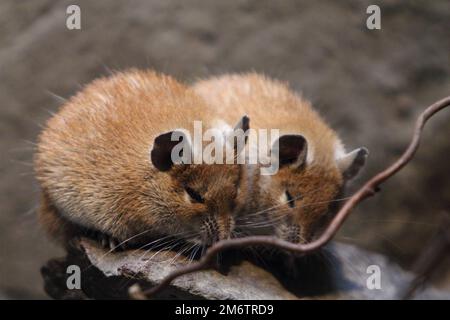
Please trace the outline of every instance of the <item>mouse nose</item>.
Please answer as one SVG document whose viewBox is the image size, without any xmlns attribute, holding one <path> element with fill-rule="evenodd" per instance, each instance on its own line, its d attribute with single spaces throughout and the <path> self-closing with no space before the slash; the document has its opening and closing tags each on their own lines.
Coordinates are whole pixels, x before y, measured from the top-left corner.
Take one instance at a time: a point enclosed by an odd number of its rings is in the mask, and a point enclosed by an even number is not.
<svg viewBox="0 0 450 320">
<path fill-rule="evenodd" d="M 299 243 L 301 239 L 300 233 L 301 229 L 299 225 L 297 224 L 293 224 L 295 225 L 291 225 L 288 230 L 286 236 L 286 240 L 293 243 Z"/>
<path fill-rule="evenodd" d="M 219 236 L 219 240 L 222 240 L 231 238 L 232 232 L 234 229 L 235 224 L 234 219 L 231 215 L 227 214 L 223 214 L 218 217 Z"/>
<path fill-rule="evenodd" d="M 220 214 L 222 215 L 212 216 L 208 218 L 204 221 L 204 239 L 206 245 L 211 245 L 218 241 L 227 239 L 231 238 L 231 235 L 234 228 L 234 219 L 230 215 Z"/>
</svg>

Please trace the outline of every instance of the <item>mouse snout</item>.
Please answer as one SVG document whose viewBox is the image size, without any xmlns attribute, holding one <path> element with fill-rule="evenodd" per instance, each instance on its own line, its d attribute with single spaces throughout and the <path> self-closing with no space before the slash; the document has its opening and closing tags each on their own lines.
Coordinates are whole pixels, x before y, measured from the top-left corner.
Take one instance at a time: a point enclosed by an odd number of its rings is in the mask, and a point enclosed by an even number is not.
<svg viewBox="0 0 450 320">
<path fill-rule="evenodd" d="M 287 241 L 294 243 L 299 243 L 301 239 L 301 237 L 300 233 L 301 229 L 299 225 L 297 224 L 295 224 L 291 226 L 290 227 L 288 230 L 287 237 Z"/>
<path fill-rule="evenodd" d="M 221 214 L 223 215 L 212 216 L 205 219 L 203 226 L 203 230 L 204 232 L 203 237 L 206 245 L 211 245 L 218 241 L 227 239 L 231 238 L 231 235 L 234 228 L 234 220 L 230 215 Z"/>
<path fill-rule="evenodd" d="M 227 214 L 226 214 L 219 216 L 218 220 L 219 232 L 219 240 L 230 239 L 235 226 L 234 218 Z"/>
</svg>

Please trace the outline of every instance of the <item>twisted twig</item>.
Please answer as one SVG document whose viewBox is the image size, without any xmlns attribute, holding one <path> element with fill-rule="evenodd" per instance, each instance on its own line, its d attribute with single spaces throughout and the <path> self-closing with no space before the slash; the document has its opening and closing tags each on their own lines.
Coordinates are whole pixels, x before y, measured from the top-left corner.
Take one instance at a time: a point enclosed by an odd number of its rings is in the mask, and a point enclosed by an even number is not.
<svg viewBox="0 0 450 320">
<path fill-rule="evenodd" d="M 211 263 L 216 255 L 221 252 L 228 249 L 245 247 L 255 245 L 264 245 L 278 248 L 297 253 L 309 253 L 320 248 L 329 242 L 339 229 L 353 208 L 363 200 L 375 194 L 379 185 L 391 177 L 404 167 L 413 157 L 419 146 L 421 136 L 423 128 L 428 119 L 436 113 L 450 105 L 450 96 L 436 102 L 424 110 L 417 119 L 412 139 L 408 147 L 398 160 L 365 183 L 343 206 L 320 237 L 310 243 L 304 244 L 295 244 L 270 236 L 251 236 L 242 238 L 219 241 L 208 249 L 203 257 L 198 261 L 189 265 L 180 268 L 172 272 L 157 285 L 143 292 L 135 292 L 132 294 L 134 298 L 144 298 L 156 294 L 166 287 L 175 279 L 183 275 L 211 268 Z"/>
</svg>

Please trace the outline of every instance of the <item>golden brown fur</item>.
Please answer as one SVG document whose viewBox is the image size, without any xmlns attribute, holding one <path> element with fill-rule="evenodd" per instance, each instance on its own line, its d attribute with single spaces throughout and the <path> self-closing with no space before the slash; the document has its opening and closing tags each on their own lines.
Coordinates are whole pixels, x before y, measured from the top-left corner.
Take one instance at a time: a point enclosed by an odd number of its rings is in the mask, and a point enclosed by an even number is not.
<svg viewBox="0 0 450 320">
<path fill-rule="evenodd" d="M 149 158 L 155 136 L 181 127 L 192 132 L 193 120 L 201 120 L 205 128 L 211 127 L 215 116 L 192 90 L 170 77 L 150 71 L 132 70 L 94 81 L 65 103 L 59 112 L 49 120 L 38 141 L 38 150 L 35 156 L 35 171 L 43 192 L 41 212 L 41 221 L 53 236 L 72 235 L 76 232 L 60 232 L 63 226 L 78 226 L 99 231 L 112 237 L 123 240 L 148 230 L 153 235 L 178 235 L 194 241 L 212 241 L 218 239 L 207 239 L 205 228 L 217 229 L 216 238 L 228 238 L 233 228 L 231 215 L 238 185 L 240 168 L 236 165 L 177 165 L 165 172 L 156 169 Z M 204 197 L 204 204 L 186 201 L 186 186 L 195 190 Z"/>
<path fill-rule="evenodd" d="M 198 94 L 202 96 L 219 117 L 226 121 L 238 114 L 247 114 L 251 120 L 251 129 L 280 129 L 280 135 L 289 134 L 301 135 L 306 139 L 308 152 L 305 164 L 299 167 L 291 166 L 283 166 L 274 176 L 261 176 L 257 167 L 248 164 L 241 186 L 242 191 L 239 197 L 241 216 L 240 227 L 251 233 L 275 233 L 285 239 L 295 242 L 305 242 L 310 240 L 317 227 L 326 218 L 330 202 L 338 196 L 344 181 L 343 176 L 336 163 L 336 157 L 344 151 L 342 144 L 334 131 L 328 127 L 318 114 L 314 111 L 309 103 L 293 92 L 284 84 L 255 73 L 235 75 L 226 75 L 197 82 L 193 87 Z M 286 191 L 291 195 L 294 201 L 288 201 Z"/>
</svg>

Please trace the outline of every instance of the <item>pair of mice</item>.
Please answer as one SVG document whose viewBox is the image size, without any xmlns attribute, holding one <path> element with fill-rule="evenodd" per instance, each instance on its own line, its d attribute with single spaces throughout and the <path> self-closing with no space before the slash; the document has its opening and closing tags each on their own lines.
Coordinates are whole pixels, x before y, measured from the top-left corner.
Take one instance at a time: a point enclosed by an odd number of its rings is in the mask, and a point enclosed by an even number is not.
<svg viewBox="0 0 450 320">
<path fill-rule="evenodd" d="M 281 83 L 257 74 L 229 75 L 202 80 L 189 87 L 169 76 L 147 71 L 133 69 L 95 80 L 74 96 L 49 120 L 39 137 L 34 161 L 36 177 L 41 187 L 40 221 L 50 235 L 66 245 L 72 238 L 87 234 L 96 234 L 112 248 L 124 245 L 146 245 L 170 237 L 204 247 L 223 239 L 251 234 L 264 234 L 275 235 L 292 242 L 303 243 L 311 240 L 316 232 L 329 218 L 330 206 L 337 201 L 345 182 L 355 176 L 366 160 L 367 150 L 362 147 L 347 154 L 335 132 L 328 127 L 310 105 Z M 195 159 L 205 146 L 205 142 L 200 142 L 200 147 L 190 138 L 195 135 L 193 123 L 200 120 L 204 130 L 213 129 L 221 133 L 222 139 L 216 139 L 220 148 L 225 148 L 236 131 L 248 131 L 250 117 L 252 129 L 278 128 L 282 135 L 275 141 L 267 141 L 279 156 L 279 171 L 272 175 L 261 175 L 259 164 L 175 162 L 172 156 L 181 141 Z M 234 147 L 235 154 L 243 153 L 245 149 Z"/>
</svg>

